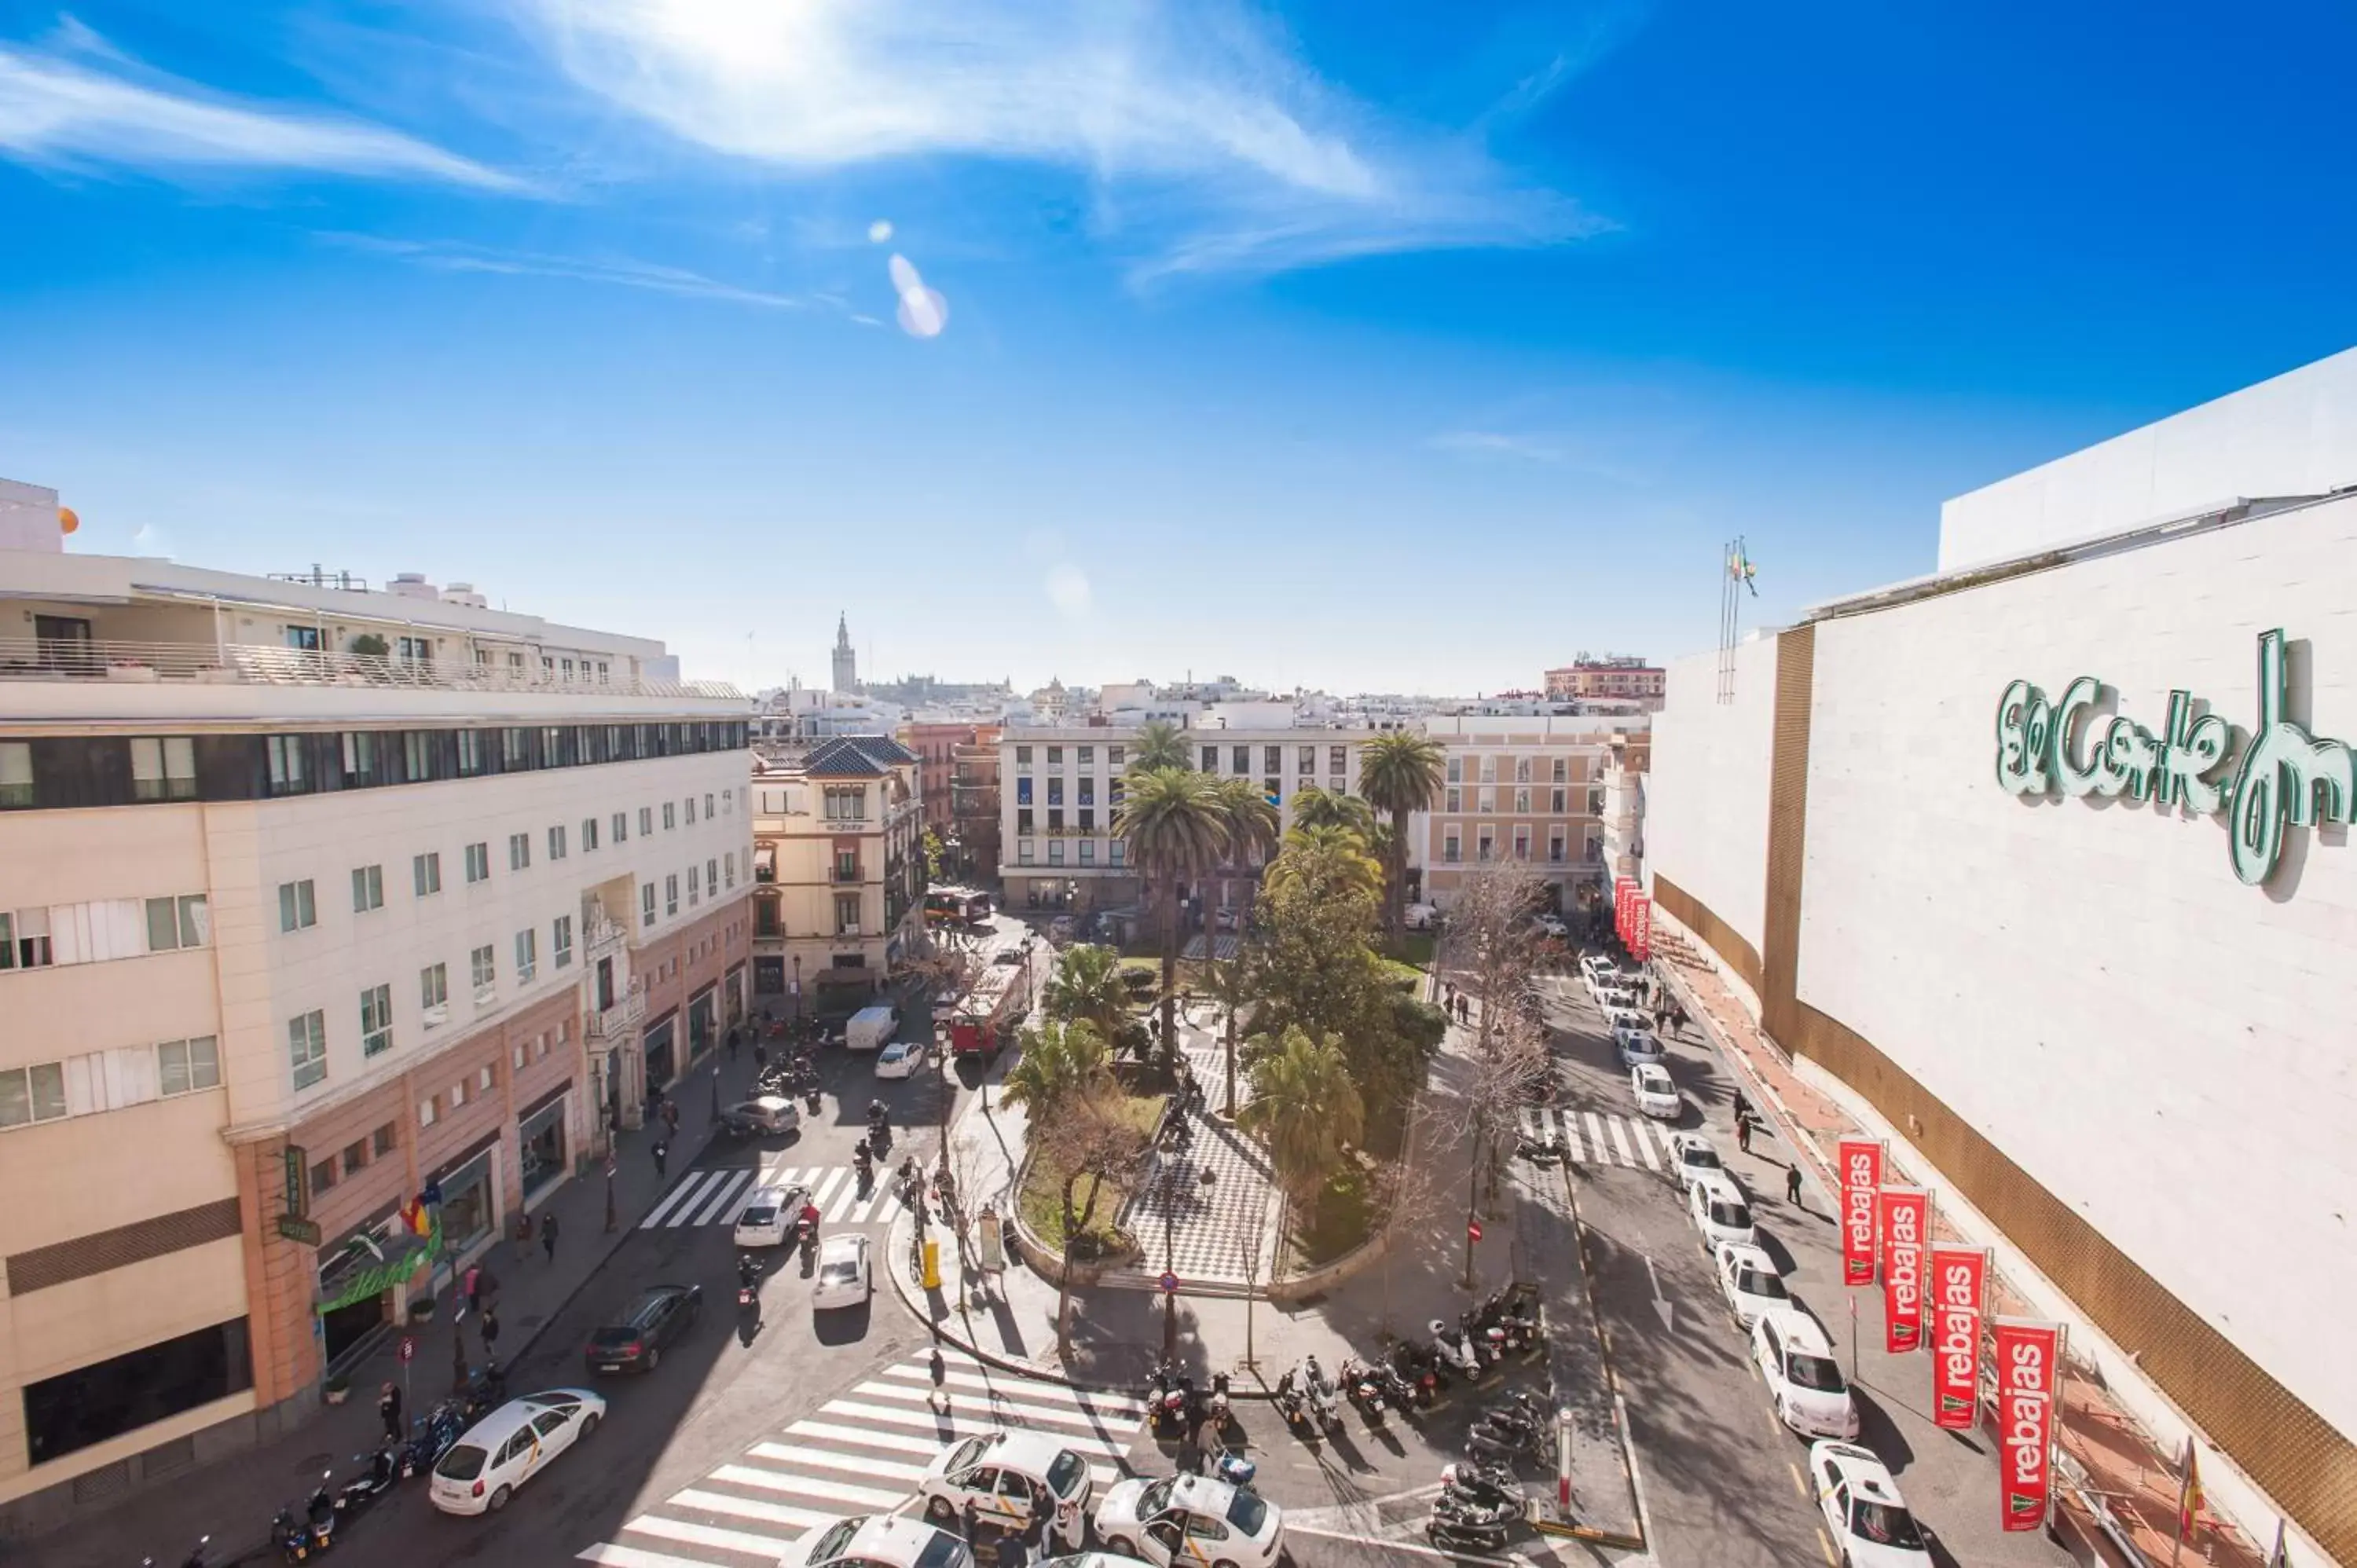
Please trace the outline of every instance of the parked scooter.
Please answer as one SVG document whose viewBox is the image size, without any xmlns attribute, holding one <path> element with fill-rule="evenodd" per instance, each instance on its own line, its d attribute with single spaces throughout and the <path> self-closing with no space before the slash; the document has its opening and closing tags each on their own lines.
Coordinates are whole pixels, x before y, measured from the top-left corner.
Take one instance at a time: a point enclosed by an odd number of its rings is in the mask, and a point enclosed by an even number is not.
<svg viewBox="0 0 2357 1568">
<path fill-rule="evenodd" d="M 1486 1417 L 1469 1432 L 1465 1452 L 1469 1457 L 1486 1462 L 1503 1462 L 1511 1464 L 1525 1458 L 1534 1460 L 1544 1457 L 1544 1448 L 1543 1434 L 1534 1428 L 1518 1428 L 1509 1424 L 1495 1423 Z"/>
<path fill-rule="evenodd" d="M 1386 1404 L 1384 1383 L 1375 1369 L 1353 1356 L 1345 1359 L 1340 1368 L 1339 1376 L 1344 1392 L 1370 1425 L 1380 1426 L 1386 1423 Z"/>
<path fill-rule="evenodd" d="M 300 1563 L 332 1547 L 336 1523 L 336 1502 L 330 1488 L 332 1471 L 323 1472 L 321 1482 L 307 1501 L 299 1518 L 291 1506 L 282 1507 L 272 1519 L 270 1543 L 287 1563 Z"/>
<path fill-rule="evenodd" d="M 401 1449 L 399 1456 L 401 1478 L 406 1479 L 430 1469 L 466 1430 L 467 1421 L 461 1405 L 457 1401 L 444 1400 L 413 1423 L 413 1434 Z"/>
<path fill-rule="evenodd" d="M 394 1445 L 389 1442 L 371 1454 L 356 1455 L 354 1463 L 367 1466 L 360 1476 L 344 1487 L 335 1497 L 334 1506 L 339 1523 L 349 1523 L 393 1489 L 401 1477 L 401 1463 Z"/>
<path fill-rule="evenodd" d="M 1211 1390 L 1207 1407 L 1209 1421 L 1215 1434 L 1224 1439 L 1232 1424 L 1229 1374 L 1216 1371 L 1211 1378 Z"/>
<path fill-rule="evenodd" d="M 1431 1348 L 1403 1341 L 1394 1348 L 1387 1365 L 1402 1381 L 1414 1385 L 1415 1391 L 1414 1402 L 1415 1407 L 1428 1409 L 1437 1403 L 1449 1386 L 1445 1365 Z"/>
<path fill-rule="evenodd" d="M 1297 1386 L 1301 1391 L 1308 1409 L 1320 1425 L 1329 1431 L 1339 1431 L 1342 1425 L 1340 1392 L 1312 1354 L 1305 1357 L 1297 1369 Z"/>
<path fill-rule="evenodd" d="M 1437 1318 L 1429 1321 L 1427 1327 L 1433 1340 L 1433 1349 L 1440 1361 L 1458 1375 L 1471 1380 L 1480 1380 L 1490 1372 L 1491 1367 L 1476 1349 L 1471 1340 L 1460 1331 L 1452 1332 L 1443 1320 Z"/>
<path fill-rule="evenodd" d="M 1310 1420 L 1303 1391 L 1300 1387 L 1296 1369 L 1289 1369 L 1281 1375 L 1272 1392 L 1272 1402 L 1289 1426 L 1306 1431 Z"/>
<path fill-rule="evenodd" d="M 1504 1548 L 1510 1530 L 1504 1524 L 1479 1524 L 1461 1521 L 1437 1513 L 1427 1520 L 1426 1533 L 1435 1547 L 1446 1552 L 1493 1552 Z"/>
<path fill-rule="evenodd" d="M 1463 1494 L 1444 1492 L 1433 1504 L 1433 1516 L 1453 1523 L 1475 1527 L 1502 1526 L 1525 1517 L 1526 1509 L 1519 1496 L 1476 1501 Z"/>
<path fill-rule="evenodd" d="M 1443 1497 L 1453 1497 L 1468 1503 L 1493 1506 L 1519 1501 L 1521 1495 L 1519 1479 L 1509 1466 L 1499 1465 L 1483 1465 L 1469 1461 L 1457 1461 L 1442 1467 Z"/>
</svg>

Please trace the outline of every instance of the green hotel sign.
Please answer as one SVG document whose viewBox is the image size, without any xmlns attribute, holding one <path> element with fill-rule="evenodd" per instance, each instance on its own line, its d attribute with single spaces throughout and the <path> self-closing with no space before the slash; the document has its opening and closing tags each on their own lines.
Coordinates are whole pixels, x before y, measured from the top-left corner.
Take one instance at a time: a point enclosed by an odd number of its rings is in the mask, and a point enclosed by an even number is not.
<svg viewBox="0 0 2357 1568">
<path fill-rule="evenodd" d="M 1996 725 L 1997 782 L 2016 795 L 2123 796 L 2201 814 L 2225 813 L 2233 873 L 2247 886 L 2264 885 L 2280 863 L 2286 824 L 2348 823 L 2357 799 L 2357 764 L 2347 743 L 2315 739 L 2287 716 L 2284 633 L 2276 628 L 2260 636 L 2257 659 L 2258 719 L 2236 755 L 2234 727 L 2213 712 L 2199 711 L 2190 692 L 2171 691 L 2162 733 L 2156 735 L 2123 715 L 2101 714 L 2105 689 L 2093 676 L 2075 679 L 2055 701 L 2025 680 L 2010 682 L 1999 701 Z"/>
</svg>

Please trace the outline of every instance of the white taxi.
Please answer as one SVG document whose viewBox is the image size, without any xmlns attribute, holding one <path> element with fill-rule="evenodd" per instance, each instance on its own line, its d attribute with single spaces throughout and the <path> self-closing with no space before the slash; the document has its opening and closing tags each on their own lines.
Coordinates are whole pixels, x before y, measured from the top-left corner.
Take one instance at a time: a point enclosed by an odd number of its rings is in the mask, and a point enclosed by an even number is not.
<svg viewBox="0 0 2357 1568">
<path fill-rule="evenodd" d="M 1757 1245 L 1723 1243 L 1715 1248 L 1715 1270 L 1722 1294 L 1734 1315 L 1747 1333 L 1767 1312 L 1790 1308 L 1794 1305 L 1781 1274 L 1769 1254 Z"/>
<path fill-rule="evenodd" d="M 823 1241 L 812 1296 L 813 1309 L 822 1311 L 865 1305 L 873 1295 L 869 1237 L 859 1232 L 839 1231 Z"/>
<path fill-rule="evenodd" d="M 1613 1036 L 1621 1065 L 1632 1068 L 1641 1063 L 1661 1063 L 1665 1055 L 1660 1040 L 1649 1026 L 1615 1026 Z"/>
<path fill-rule="evenodd" d="M 462 1516 L 502 1510 L 517 1488 L 538 1475 L 553 1459 L 594 1433 L 607 1408 L 604 1398 L 587 1390 L 563 1388 L 526 1396 L 501 1405 L 465 1432 L 434 1466 L 428 1498 L 438 1510 Z"/>
<path fill-rule="evenodd" d="M 1752 1327 L 1753 1361 L 1768 1385 L 1779 1420 L 1791 1430 L 1804 1436 L 1854 1439 L 1859 1432 L 1859 1419 L 1852 1396 L 1822 1326 L 1800 1310 L 1787 1308 L 1764 1313 Z"/>
<path fill-rule="evenodd" d="M 1720 1245 L 1756 1246 L 1758 1232 L 1744 1193 L 1730 1176 L 1722 1172 L 1694 1182 L 1687 1189 L 1690 1216 L 1700 1234 L 1702 1252 L 1710 1257 Z"/>
<path fill-rule="evenodd" d="M 1927 1568 L 1932 1560 L 1922 1530 L 1907 1508 L 1886 1466 L 1871 1452 L 1852 1443 L 1820 1441 L 1812 1445 L 1809 1468 L 1822 1512 L 1843 1562 L 1854 1568 Z"/>
<path fill-rule="evenodd" d="M 874 1065 L 873 1075 L 879 1079 L 903 1079 L 912 1078 L 926 1068 L 930 1059 L 928 1044 L 922 1041 L 897 1040 L 884 1046 Z"/>
<path fill-rule="evenodd" d="M 779 1568 L 974 1568 L 974 1557 L 965 1543 L 953 1535 L 920 1520 L 890 1515 L 855 1515 L 818 1526 L 796 1542 L 779 1561 Z"/>
<path fill-rule="evenodd" d="M 1682 1190 L 1697 1181 L 1724 1172 L 1724 1165 L 1718 1152 L 1707 1137 L 1696 1133 L 1679 1133 L 1672 1135 L 1668 1142 L 1673 1159 L 1671 1173 Z"/>
<path fill-rule="evenodd" d="M 1283 1548 L 1282 1511 L 1254 1493 L 1206 1477 L 1187 1475 L 1155 1479 L 1131 1478 L 1112 1486 L 1095 1513 L 1094 1525 L 1111 1552 L 1140 1559 L 1157 1568 L 1263 1568 L 1275 1563 Z"/>
<path fill-rule="evenodd" d="M 1632 1095 L 1641 1114 L 1662 1120 L 1675 1121 L 1683 1114 L 1683 1100 L 1666 1069 L 1658 1062 L 1640 1062 L 1631 1069 L 1631 1085 Z"/>
<path fill-rule="evenodd" d="M 1043 1498 L 1049 1516 L 1048 1551 L 1060 1541 L 1068 1550 L 1078 1551 L 1085 1536 L 1084 1512 L 1093 1484 L 1089 1466 L 1082 1455 L 1039 1432 L 997 1430 L 952 1444 L 933 1459 L 917 1486 L 928 1519 L 945 1529 L 958 1529 L 970 1505 L 979 1521 L 1018 1531 L 1026 1528 Z"/>
</svg>

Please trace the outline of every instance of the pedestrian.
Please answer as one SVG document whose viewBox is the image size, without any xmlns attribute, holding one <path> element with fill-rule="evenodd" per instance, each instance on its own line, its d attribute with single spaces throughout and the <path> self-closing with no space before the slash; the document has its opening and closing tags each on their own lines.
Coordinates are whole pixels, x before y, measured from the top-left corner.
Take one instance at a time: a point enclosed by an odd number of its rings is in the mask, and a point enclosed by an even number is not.
<svg viewBox="0 0 2357 1568">
<path fill-rule="evenodd" d="M 548 1262 L 553 1264 L 558 1236 L 558 1220 L 554 1209 L 544 1211 L 540 1225 L 540 1240 Z"/>
<path fill-rule="evenodd" d="M 527 1258 L 533 1236 L 533 1226 L 530 1214 L 520 1208 L 515 1215 L 513 1238 L 516 1256 L 520 1264 Z"/>
<path fill-rule="evenodd" d="M 668 1146 L 664 1141 L 659 1139 L 651 1145 L 651 1153 L 659 1179 L 666 1175 Z"/>
<path fill-rule="evenodd" d="M 482 1272 L 479 1266 L 469 1266 L 464 1276 L 463 1292 L 469 1310 L 479 1313 L 481 1309 L 480 1290 Z"/>
<path fill-rule="evenodd" d="M 387 1443 L 400 1443 L 406 1434 L 403 1419 L 403 1402 L 400 1390 L 394 1382 L 387 1380 L 382 1386 L 378 1407 Z"/>
<path fill-rule="evenodd" d="M 1746 1153 L 1750 1152 L 1752 1122 L 1749 1117 L 1738 1114 L 1737 1121 L 1737 1137 L 1739 1149 Z"/>
<path fill-rule="evenodd" d="M 729 1058 L 732 1062 L 737 1059 L 740 1042 L 740 1033 L 737 1026 L 732 1025 L 727 1031 L 726 1045 Z"/>
<path fill-rule="evenodd" d="M 486 1310 L 482 1316 L 479 1328 L 487 1362 L 494 1358 L 496 1339 L 500 1330 L 495 1310 Z"/>
<path fill-rule="evenodd" d="M 662 1116 L 666 1128 L 671 1134 L 677 1135 L 681 1112 L 675 1100 L 666 1097 L 662 1108 Z"/>
<path fill-rule="evenodd" d="M 1785 1184 L 1787 1201 L 1798 1207 L 1804 1207 L 1802 1197 L 1803 1179 L 1796 1157 L 1788 1167 Z"/>
<path fill-rule="evenodd" d="M 758 1076 L 766 1069 L 767 1051 L 765 1045 L 757 1037 L 753 1047 L 753 1058 Z"/>
</svg>

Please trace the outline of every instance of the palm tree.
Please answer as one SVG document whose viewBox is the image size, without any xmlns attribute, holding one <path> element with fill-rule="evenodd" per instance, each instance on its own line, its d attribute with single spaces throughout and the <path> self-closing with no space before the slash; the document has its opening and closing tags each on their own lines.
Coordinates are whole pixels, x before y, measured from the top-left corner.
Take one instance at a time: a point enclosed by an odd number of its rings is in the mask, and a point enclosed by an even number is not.
<svg viewBox="0 0 2357 1568">
<path fill-rule="evenodd" d="M 1066 949 L 1042 993 L 1042 1007 L 1050 1018 L 1064 1022 L 1083 1022 L 1092 1026 L 1102 1039 L 1109 1042 L 1118 1040 L 1128 1016 L 1128 1002 L 1117 953 L 1109 947 L 1083 944 Z"/>
<path fill-rule="evenodd" d="M 1299 886 L 1327 898 L 1352 896 L 1363 897 L 1371 908 L 1382 897 L 1384 886 L 1383 869 L 1368 853 L 1363 840 L 1352 830 L 1330 823 L 1307 827 L 1297 826 L 1286 835 L 1284 848 L 1268 868 L 1265 880 L 1271 887 Z"/>
<path fill-rule="evenodd" d="M 1021 1058 L 1005 1074 L 1000 1091 L 1000 1104 L 1023 1109 L 1034 1127 L 1049 1122 L 1062 1104 L 1097 1086 L 1107 1070 L 1109 1055 L 1105 1043 L 1090 1023 L 1076 1020 L 1068 1024 L 1050 1022 L 1023 1034 Z"/>
<path fill-rule="evenodd" d="M 1345 793 L 1332 793 L 1313 786 L 1297 790 L 1292 800 L 1294 828 L 1298 829 L 1323 826 L 1338 826 L 1358 833 L 1372 850 L 1380 829 L 1374 811 L 1364 799 Z"/>
<path fill-rule="evenodd" d="M 1371 806 L 1390 815 L 1392 833 L 1386 858 L 1385 929 L 1395 939 L 1402 926 L 1405 876 L 1405 853 L 1410 814 L 1427 809 L 1446 773 L 1444 747 L 1428 736 L 1405 730 L 1385 730 L 1361 745 L 1361 790 Z"/>
<path fill-rule="evenodd" d="M 1330 1038 L 1314 1038 L 1297 1026 L 1288 1028 L 1276 1048 L 1263 1055 L 1250 1069 L 1254 1096 L 1239 1115 L 1242 1124 L 1264 1141 L 1278 1176 L 1298 1199 L 1317 1193 L 1362 1133 L 1363 1112 L 1360 1094 L 1350 1076 L 1340 1047 Z"/>
<path fill-rule="evenodd" d="M 1141 726 L 1130 746 L 1127 771 L 1143 774 L 1165 768 L 1188 768 L 1191 764 L 1190 749 L 1182 729 L 1166 720 L 1152 720 Z"/>
<path fill-rule="evenodd" d="M 1218 779 L 1217 785 L 1229 822 L 1228 862 L 1241 867 L 1264 862 L 1276 852 L 1280 841 L 1281 821 L 1277 809 L 1268 801 L 1256 782 L 1246 778 L 1228 777 Z M 1226 904 L 1228 883 L 1223 877 L 1221 884 L 1222 902 Z"/>
<path fill-rule="evenodd" d="M 1200 876 L 1222 861 L 1230 843 L 1231 817 L 1218 783 L 1204 775 L 1175 766 L 1131 775 L 1125 800 L 1113 822 L 1113 832 L 1125 841 L 1127 859 L 1155 889 L 1162 929 L 1160 1009 L 1164 1069 L 1170 1069 L 1176 1058 L 1175 1004 L 1180 936 L 1178 896 L 1181 882 Z"/>
</svg>

